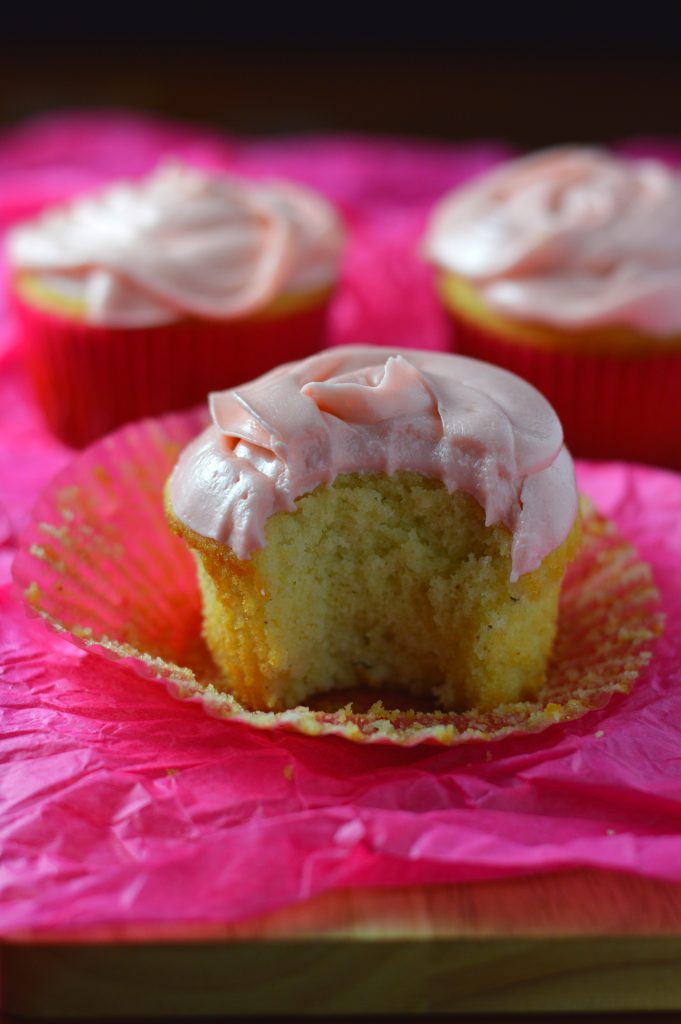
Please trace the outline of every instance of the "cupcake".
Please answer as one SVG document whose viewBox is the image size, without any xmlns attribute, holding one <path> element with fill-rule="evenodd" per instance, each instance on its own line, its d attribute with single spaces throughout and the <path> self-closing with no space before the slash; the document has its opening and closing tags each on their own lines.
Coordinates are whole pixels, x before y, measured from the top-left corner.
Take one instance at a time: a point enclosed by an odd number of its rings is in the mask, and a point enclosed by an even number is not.
<svg viewBox="0 0 681 1024">
<path fill-rule="evenodd" d="M 360 346 L 334 349 L 278 368 L 246 385 L 210 395 L 212 424 L 183 451 L 166 487 L 166 514 L 172 529 L 186 541 L 195 556 L 203 604 L 203 633 L 228 689 L 245 708 L 275 711 L 299 705 L 318 694 L 354 686 L 395 686 L 417 695 L 434 696 L 443 709 L 484 709 L 533 697 L 543 684 L 556 629 L 558 602 L 564 572 L 578 545 L 579 515 L 573 467 L 556 413 L 537 391 L 516 376 L 475 360 L 443 354 Z"/>
<path fill-rule="evenodd" d="M 559 413 L 572 454 L 589 457 L 630 459 L 681 468 L 681 177 L 657 161 L 624 159 L 596 149 L 557 148 L 515 160 L 445 197 L 434 210 L 425 240 L 425 252 L 439 270 L 438 289 L 450 321 L 454 350 L 490 361 L 518 373 L 541 390 Z"/>
<path fill-rule="evenodd" d="M 163 165 L 143 180 L 115 184 L 99 193 L 47 211 L 11 231 L 8 249 L 13 297 L 30 375 L 50 428 L 65 441 L 79 446 L 131 419 L 189 406 L 203 400 L 211 388 L 224 388 L 261 373 L 285 359 L 300 358 L 317 350 L 323 342 L 327 307 L 337 276 L 343 234 L 335 211 L 322 197 L 300 186 L 281 182 L 250 182 L 174 163 Z"/>
</svg>

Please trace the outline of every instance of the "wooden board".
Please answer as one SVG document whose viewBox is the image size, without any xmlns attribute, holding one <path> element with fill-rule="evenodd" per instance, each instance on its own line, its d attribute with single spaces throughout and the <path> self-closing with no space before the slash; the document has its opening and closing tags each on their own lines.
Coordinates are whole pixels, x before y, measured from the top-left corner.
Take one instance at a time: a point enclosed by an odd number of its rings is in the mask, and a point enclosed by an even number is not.
<svg viewBox="0 0 681 1024">
<path fill-rule="evenodd" d="M 494 1021 L 514 1012 L 537 1022 L 565 1012 L 630 1012 L 640 1021 L 640 1011 L 681 1011 L 681 888 L 628 876 L 593 872 L 573 872 L 501 882 L 420 889 L 355 891 L 330 894 L 289 909 L 230 926 L 98 929 L 72 937 L 52 935 L 49 943 L 14 942 L 1 948 L 3 1007 L 8 1019 L 53 1020 L 176 1019 L 261 1015 L 305 1016 L 375 1014 L 446 1014 L 461 1020 L 492 1013 Z"/>
</svg>

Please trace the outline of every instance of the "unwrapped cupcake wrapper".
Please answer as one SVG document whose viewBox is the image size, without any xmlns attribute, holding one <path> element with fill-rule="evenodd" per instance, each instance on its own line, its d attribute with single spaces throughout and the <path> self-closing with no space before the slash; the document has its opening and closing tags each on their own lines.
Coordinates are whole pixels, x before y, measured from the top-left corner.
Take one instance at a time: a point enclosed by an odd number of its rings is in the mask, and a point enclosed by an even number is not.
<svg viewBox="0 0 681 1024">
<path fill-rule="evenodd" d="M 182 447 L 205 426 L 205 416 L 192 412 L 131 424 L 80 454 L 50 484 L 38 502 L 14 564 L 14 578 L 22 599 L 53 628 L 89 651 L 125 662 L 139 675 L 163 681 L 176 697 L 200 702 L 211 715 L 259 728 L 292 730 L 311 735 L 337 735 L 356 742 L 414 745 L 426 742 L 450 745 L 542 730 L 556 722 L 570 720 L 606 703 L 614 693 L 628 691 L 649 659 L 652 642 L 661 627 L 657 595 L 649 569 L 609 523 L 586 506 L 581 551 L 568 570 L 561 596 L 558 632 L 546 684 L 535 701 L 504 705 L 492 711 L 444 712 L 412 706 L 412 698 L 390 699 L 381 691 L 345 693 L 335 708 L 330 694 L 314 708 L 301 707 L 280 713 L 247 711 L 229 694 L 226 682 L 220 678 L 201 637 L 201 602 L 193 560 L 184 542 L 170 531 L 165 520 L 162 498 L 164 483 Z"/>
<path fill-rule="evenodd" d="M 258 376 L 282 362 L 303 358 L 323 347 L 328 306 L 328 299 L 280 316 L 262 316 L 236 321 L 186 321 L 148 328 L 109 328 L 81 323 L 37 310 L 17 298 L 14 303 L 26 362 L 37 398 L 52 432 L 66 443 L 80 448 L 128 421 L 190 407 L 204 401 L 208 392 L 234 386 Z"/>
<path fill-rule="evenodd" d="M 645 462 L 681 469 L 681 350 L 667 354 L 633 355 L 588 354 L 544 349 L 518 339 L 506 339 L 484 330 L 448 309 L 452 332 L 452 346 L 457 353 L 496 364 L 521 376 L 543 393 L 554 407 L 563 425 L 566 442 L 572 454 L 577 457 Z"/>
</svg>

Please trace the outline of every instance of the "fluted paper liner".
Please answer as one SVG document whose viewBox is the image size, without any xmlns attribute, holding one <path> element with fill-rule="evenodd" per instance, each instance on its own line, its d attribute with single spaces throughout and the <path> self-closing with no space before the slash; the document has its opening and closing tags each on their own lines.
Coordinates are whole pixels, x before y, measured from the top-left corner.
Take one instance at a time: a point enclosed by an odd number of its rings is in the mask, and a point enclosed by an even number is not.
<svg viewBox="0 0 681 1024">
<path fill-rule="evenodd" d="M 252 317 L 241 320 L 215 321 L 188 320 L 145 328 L 119 328 L 85 323 L 39 310 L 15 297 L 13 304 L 21 336 L 23 354 L 33 388 L 49 429 L 65 443 L 81 448 L 131 420 L 186 409 L 204 400 L 208 390 L 222 390 L 260 375 L 284 361 L 303 358 L 317 352 L 325 334 L 328 303 L 326 297 L 285 315 Z"/>
<path fill-rule="evenodd" d="M 595 459 L 617 459 L 646 462 L 681 470 L 681 404 L 678 399 L 681 388 L 681 350 L 671 347 L 667 353 L 654 348 L 647 354 L 611 354 L 586 351 L 577 352 L 546 349 L 518 339 L 506 339 L 469 322 L 463 317 L 449 311 L 453 349 L 458 353 L 500 366 L 524 378 L 546 396 L 561 419 L 567 444 L 574 456 Z"/>
<path fill-rule="evenodd" d="M 574 719 L 605 704 L 613 694 L 629 692 L 651 655 L 651 647 L 662 621 L 650 571 L 616 529 L 585 502 L 582 547 L 567 574 L 561 597 L 557 637 L 546 683 L 535 701 L 503 705 L 492 711 L 446 712 L 422 708 L 423 702 L 404 711 L 396 694 L 355 691 L 322 697 L 315 708 L 300 707 L 281 713 L 247 711 L 226 691 L 201 637 L 201 605 L 193 559 L 183 541 L 170 532 L 163 513 L 162 488 L 180 450 L 205 424 L 204 413 L 190 412 L 129 425 L 83 452 L 47 487 L 35 509 L 14 566 L 14 577 L 29 608 L 55 629 L 85 649 L 123 662 L 140 675 L 163 681 L 175 697 L 201 702 L 209 714 L 265 729 L 287 729 L 311 735 L 332 734 L 357 742 L 382 742 L 412 746 L 424 742 L 449 745 L 542 730 L 554 723 Z M 403 695 L 402 706 L 415 700 Z"/>
</svg>

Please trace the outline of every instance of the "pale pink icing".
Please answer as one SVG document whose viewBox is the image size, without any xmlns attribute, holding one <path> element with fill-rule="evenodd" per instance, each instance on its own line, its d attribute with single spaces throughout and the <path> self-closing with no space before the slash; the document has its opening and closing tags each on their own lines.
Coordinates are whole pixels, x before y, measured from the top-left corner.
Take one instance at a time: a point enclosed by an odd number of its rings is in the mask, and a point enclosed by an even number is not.
<svg viewBox="0 0 681 1024">
<path fill-rule="evenodd" d="M 351 346 L 327 350 L 300 362 L 286 364 L 243 386 L 209 396 L 213 422 L 181 455 L 170 482 L 171 504 L 180 521 L 201 535 L 225 543 L 243 560 L 265 544 L 264 528 L 268 518 L 280 510 L 294 511 L 296 498 L 344 473 L 413 471 L 442 481 L 450 492 L 462 490 L 473 496 L 485 511 L 487 526 L 503 522 L 512 532 L 512 581 L 532 570 L 567 537 L 576 516 L 577 498 L 572 460 L 564 446 L 561 425 L 551 406 L 534 388 L 513 374 L 476 360 L 437 353 L 368 346 Z"/>
<path fill-rule="evenodd" d="M 473 282 L 489 307 L 513 318 L 577 328 L 600 325 L 628 326 L 661 337 L 681 332 L 681 176 L 657 161 L 622 159 L 603 151 L 585 148 L 557 148 L 507 163 L 475 182 L 446 196 L 434 210 L 425 241 L 426 255 L 443 269 Z"/>
<path fill-rule="evenodd" d="M 137 182 L 119 182 L 101 192 L 52 209 L 10 232 L 9 257 L 14 268 L 44 274 L 47 284 L 84 303 L 86 321 L 114 326 L 149 326 L 190 316 L 214 319 L 238 318 L 260 311 L 281 295 L 327 288 L 336 278 L 344 234 L 333 208 L 322 197 L 301 186 L 280 182 L 249 182 L 224 175 L 209 174 L 180 163 L 170 163 Z"/>
</svg>

